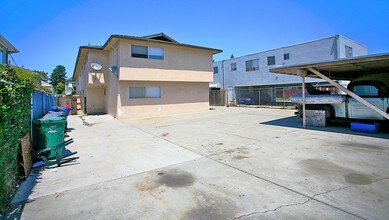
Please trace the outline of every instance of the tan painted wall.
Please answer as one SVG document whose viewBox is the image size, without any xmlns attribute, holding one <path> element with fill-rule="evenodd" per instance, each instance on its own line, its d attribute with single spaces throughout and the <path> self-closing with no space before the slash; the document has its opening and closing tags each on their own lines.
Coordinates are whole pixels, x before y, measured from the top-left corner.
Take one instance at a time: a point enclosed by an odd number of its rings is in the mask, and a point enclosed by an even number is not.
<svg viewBox="0 0 389 220">
<path fill-rule="evenodd" d="M 141 42 L 126 40 L 120 40 L 120 80 L 151 81 L 166 81 L 199 82 L 213 82 L 213 74 L 212 51 L 176 46 L 146 42 Z M 131 57 L 131 44 L 143 46 L 159 47 L 164 49 L 164 60 L 159 60 L 140 58 L 135 58 Z"/>
<path fill-rule="evenodd" d="M 119 119 L 128 118 L 137 118 L 156 117 L 189 113 L 196 112 L 204 112 L 209 110 L 209 104 L 208 83 L 172 82 L 121 82 L 119 84 L 119 88 L 121 92 L 120 97 L 121 108 L 120 106 L 119 109 L 120 114 L 118 116 Z M 159 86 L 161 89 L 161 98 L 129 99 L 129 86 Z"/>
<path fill-rule="evenodd" d="M 105 112 L 104 101 L 104 89 L 102 88 L 87 88 L 86 93 L 87 100 L 86 101 L 87 110 L 87 114 L 93 114 Z"/>
<path fill-rule="evenodd" d="M 213 81 L 212 65 L 212 51 L 204 50 L 193 48 L 180 47 L 163 44 L 125 40 L 121 40 L 111 46 L 118 49 L 108 48 L 104 51 L 100 50 L 88 50 L 83 68 L 79 74 L 79 83 L 78 90 L 84 90 L 87 98 L 87 113 L 90 114 L 105 112 L 117 118 L 136 118 L 172 115 L 194 112 L 208 111 L 209 107 L 208 83 Z M 160 86 L 162 91 L 162 98 L 158 99 L 143 99 L 129 100 L 129 85 Z M 159 60 L 136 58 L 131 58 L 131 44 L 164 48 L 164 60 Z M 118 82 L 117 78 L 108 68 L 112 66 L 116 66 L 120 67 L 118 73 L 120 77 Z M 97 72 L 91 69 L 90 64 L 95 62 L 102 65 L 103 69 Z M 97 78 L 93 78 L 94 74 Z"/>
<path fill-rule="evenodd" d="M 85 76 L 87 79 L 87 87 L 101 88 L 105 86 L 105 79 L 108 74 L 108 53 L 107 51 L 95 50 L 90 50 L 88 53 L 88 58 L 85 64 L 85 68 L 87 73 Z M 92 63 L 97 63 L 101 65 L 102 65 L 102 69 L 98 71 L 92 69 L 91 66 Z"/>
<path fill-rule="evenodd" d="M 119 69 L 121 72 L 119 80 L 136 81 L 164 81 L 187 82 L 208 82 L 208 83 L 213 81 L 213 75 L 211 72 L 203 71 L 199 71 L 177 70 L 153 69 L 149 68 L 133 68 L 123 67 Z"/>
<path fill-rule="evenodd" d="M 100 87 L 100 88 L 105 86 L 105 75 L 107 75 L 103 73 L 103 71 L 92 71 L 88 73 L 88 87 L 96 87 L 94 88 Z"/>
<path fill-rule="evenodd" d="M 118 82 L 117 78 L 113 73 L 108 70 L 106 77 L 106 84 L 105 111 L 106 113 L 114 117 L 118 116 L 117 115 L 117 106 L 118 86 Z M 112 66 L 117 66 L 118 64 L 118 55 L 117 51 L 113 49 L 109 51 L 108 58 L 108 68 Z M 112 45 L 116 48 L 118 46 L 116 45 Z"/>
<path fill-rule="evenodd" d="M 104 97 L 99 95 L 104 94 L 104 90 L 103 88 L 106 84 L 105 82 L 108 69 L 107 56 L 108 53 L 106 51 L 94 50 L 88 50 L 85 55 L 85 59 L 82 59 L 83 63 L 82 68 L 80 68 L 79 72 L 76 79 L 77 93 L 81 96 L 81 100 L 82 110 L 85 106 L 84 97 L 86 97 L 86 104 L 87 114 L 99 113 L 100 112 L 105 112 L 105 110 L 100 108 L 104 107 Z M 91 68 L 91 63 L 98 63 L 102 65 L 103 69 L 99 71 L 96 71 Z"/>
</svg>

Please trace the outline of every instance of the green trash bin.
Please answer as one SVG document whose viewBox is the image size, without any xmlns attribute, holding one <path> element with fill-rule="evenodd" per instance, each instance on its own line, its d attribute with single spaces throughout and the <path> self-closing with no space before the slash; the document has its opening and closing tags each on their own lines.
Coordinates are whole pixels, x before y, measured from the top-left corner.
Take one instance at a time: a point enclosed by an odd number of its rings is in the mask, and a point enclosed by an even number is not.
<svg viewBox="0 0 389 220">
<path fill-rule="evenodd" d="M 39 149 L 43 149 L 47 148 L 51 149 L 48 158 L 55 158 L 57 151 L 61 156 L 62 154 L 62 148 L 56 151 L 52 149 L 60 144 L 64 142 L 65 131 L 67 122 L 65 117 L 47 117 L 49 118 L 45 118 L 37 119 L 35 122 L 37 126 L 38 143 L 38 147 Z"/>
</svg>

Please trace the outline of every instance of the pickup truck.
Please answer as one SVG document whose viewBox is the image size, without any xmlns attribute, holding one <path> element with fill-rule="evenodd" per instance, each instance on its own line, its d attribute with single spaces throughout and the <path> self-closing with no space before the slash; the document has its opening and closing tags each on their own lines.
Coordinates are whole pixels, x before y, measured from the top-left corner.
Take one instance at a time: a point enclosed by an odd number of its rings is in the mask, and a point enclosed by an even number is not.
<svg viewBox="0 0 389 220">
<path fill-rule="evenodd" d="M 328 91 L 321 91 L 317 90 L 310 84 L 306 84 L 307 91 L 306 94 L 306 110 L 326 110 L 326 121 L 330 121 L 336 118 L 344 119 L 357 120 L 379 121 L 388 123 L 388 120 L 350 96 L 342 94 L 332 94 Z M 348 84 L 347 89 L 353 92 L 378 108 L 389 114 L 389 73 L 385 73 L 383 74 L 378 74 L 362 76 L 352 81 Z M 302 117 L 302 102 L 301 93 L 296 93 L 291 98 L 292 102 L 297 103 L 298 111 L 298 115 Z"/>
</svg>

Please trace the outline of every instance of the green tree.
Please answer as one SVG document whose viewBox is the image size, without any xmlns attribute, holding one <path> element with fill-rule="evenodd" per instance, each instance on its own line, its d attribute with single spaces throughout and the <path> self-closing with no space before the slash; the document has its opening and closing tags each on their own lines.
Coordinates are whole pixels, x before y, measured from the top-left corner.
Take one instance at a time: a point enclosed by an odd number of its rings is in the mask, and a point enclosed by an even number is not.
<svg viewBox="0 0 389 220">
<path fill-rule="evenodd" d="M 53 71 L 50 76 L 51 84 L 52 84 L 55 89 L 59 83 L 61 82 L 64 86 L 65 85 L 66 75 L 66 70 L 64 66 L 62 65 L 57 65 L 55 69 Z"/>
<path fill-rule="evenodd" d="M 65 85 L 61 82 L 59 82 L 55 88 L 57 94 L 62 94 L 63 93 L 65 89 Z"/>
<path fill-rule="evenodd" d="M 48 78 L 49 80 L 48 74 L 47 72 L 36 70 L 31 71 L 35 73 L 41 78 L 41 79 L 47 82 Z"/>
</svg>

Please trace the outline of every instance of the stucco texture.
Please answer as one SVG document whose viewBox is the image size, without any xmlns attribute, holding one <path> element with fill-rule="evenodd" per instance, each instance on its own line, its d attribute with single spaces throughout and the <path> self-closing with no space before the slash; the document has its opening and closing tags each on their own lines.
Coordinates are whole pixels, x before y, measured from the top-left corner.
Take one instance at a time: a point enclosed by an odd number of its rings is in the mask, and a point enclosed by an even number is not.
<svg viewBox="0 0 389 220">
<path fill-rule="evenodd" d="M 118 112 L 118 119 L 129 118 L 135 118 L 156 117 L 189 113 L 194 112 L 203 112 L 209 110 L 209 102 L 208 83 L 176 82 L 138 82 L 130 81 L 132 82 L 125 81 L 127 82 L 119 82 L 119 88 L 120 100 Z M 143 98 L 129 99 L 129 86 L 156 86 L 161 88 L 161 98 Z"/>
</svg>

